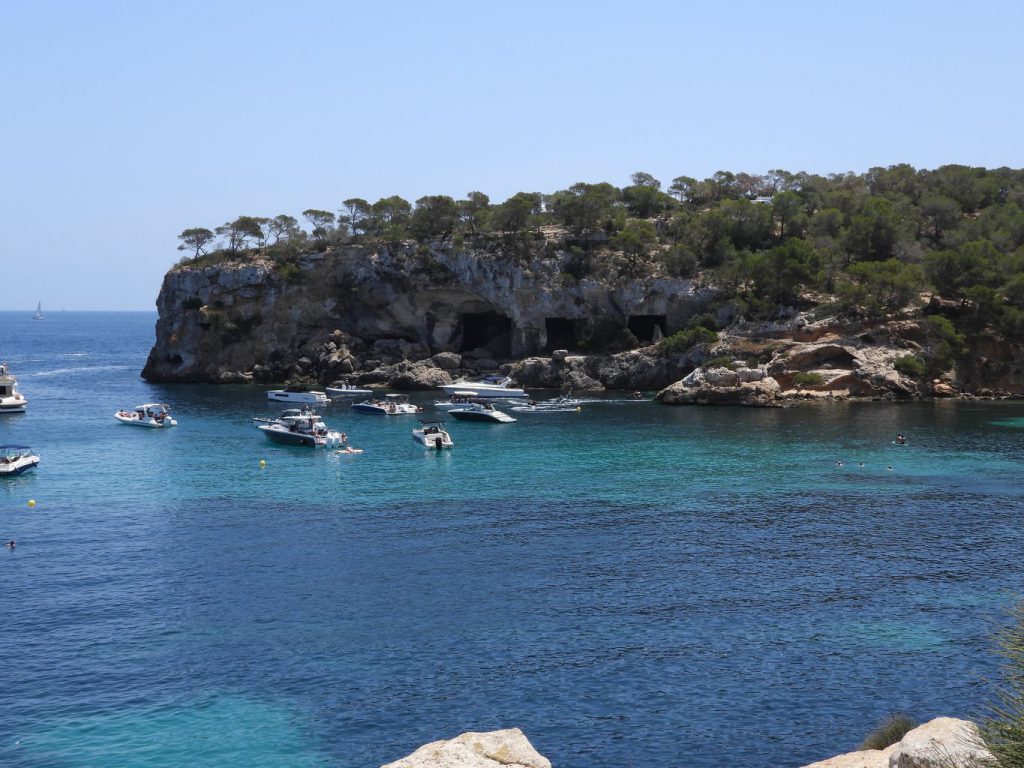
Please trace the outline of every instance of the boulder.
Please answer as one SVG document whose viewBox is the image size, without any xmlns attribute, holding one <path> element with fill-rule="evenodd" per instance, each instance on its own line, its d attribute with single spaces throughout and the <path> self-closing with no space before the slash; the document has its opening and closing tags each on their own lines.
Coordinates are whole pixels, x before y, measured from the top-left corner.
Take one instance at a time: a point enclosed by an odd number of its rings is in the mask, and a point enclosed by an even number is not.
<svg viewBox="0 0 1024 768">
<path fill-rule="evenodd" d="M 803 768 L 889 768 L 889 756 L 897 745 L 893 745 L 883 750 L 866 750 L 848 753 L 804 766 Z"/>
<path fill-rule="evenodd" d="M 932 392 L 933 396 L 942 398 L 949 397 L 956 397 L 958 393 L 953 387 L 946 383 L 942 382 L 938 382 L 932 386 Z"/>
<path fill-rule="evenodd" d="M 453 383 L 451 375 L 437 367 L 432 360 L 428 359 L 410 363 L 405 361 L 394 365 L 387 382 L 390 387 L 403 390 L 426 390 L 438 388 L 443 384 Z"/>
<path fill-rule="evenodd" d="M 551 768 L 551 762 L 539 754 L 519 728 L 486 732 L 468 732 L 449 740 L 441 740 L 424 745 L 405 758 L 386 764 L 381 768 Z"/>
<path fill-rule="evenodd" d="M 985 746 L 976 725 L 970 721 L 940 716 L 908 732 L 890 754 L 888 768 L 980 768 L 987 765 L 995 765 L 994 758 Z"/>
<path fill-rule="evenodd" d="M 453 352 L 439 352 L 432 356 L 433 362 L 440 368 L 447 371 L 451 371 L 460 368 L 462 364 L 462 360 L 461 356 Z"/>
<path fill-rule="evenodd" d="M 564 361 L 568 355 L 568 350 L 564 349 L 557 349 L 553 351 L 551 356 L 553 361 Z"/>
</svg>

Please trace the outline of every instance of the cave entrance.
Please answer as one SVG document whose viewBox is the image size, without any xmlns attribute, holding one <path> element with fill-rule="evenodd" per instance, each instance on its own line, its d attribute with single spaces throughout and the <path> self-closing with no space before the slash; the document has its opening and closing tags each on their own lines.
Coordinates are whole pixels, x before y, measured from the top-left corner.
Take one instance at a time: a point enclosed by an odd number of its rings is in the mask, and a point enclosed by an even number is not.
<svg viewBox="0 0 1024 768">
<path fill-rule="evenodd" d="M 561 348 L 570 349 L 575 346 L 577 337 L 577 328 L 575 319 L 561 317 L 550 317 L 545 319 L 545 324 L 547 343 L 546 350 L 550 351 Z"/>
<path fill-rule="evenodd" d="M 628 319 L 628 329 L 640 342 L 648 342 L 652 341 L 655 335 L 655 328 L 659 328 L 663 338 L 666 334 L 666 315 L 630 315 Z"/>
<path fill-rule="evenodd" d="M 462 334 L 462 341 L 460 352 L 466 352 L 480 348 L 485 348 L 492 354 L 499 357 L 508 357 L 510 352 L 511 329 L 512 325 L 509 317 L 493 311 L 491 312 L 463 313 L 460 317 L 460 322 Z"/>
</svg>

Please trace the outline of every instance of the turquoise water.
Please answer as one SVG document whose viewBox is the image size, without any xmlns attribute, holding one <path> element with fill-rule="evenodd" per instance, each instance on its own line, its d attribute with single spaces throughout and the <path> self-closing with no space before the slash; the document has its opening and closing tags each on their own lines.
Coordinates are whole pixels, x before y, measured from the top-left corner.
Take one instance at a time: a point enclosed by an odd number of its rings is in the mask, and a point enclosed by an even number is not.
<svg viewBox="0 0 1024 768">
<path fill-rule="evenodd" d="M 998 667 L 987 638 L 1022 585 L 1024 405 L 1012 403 L 833 404 L 781 410 L 670 408 L 606 397 L 577 413 L 523 414 L 514 426 L 449 423 L 457 448 L 441 456 L 426 453 L 409 439 L 414 417 L 373 417 L 330 405 L 324 419 L 366 453 L 354 456 L 270 445 L 249 420 L 276 412 L 259 387 L 153 386 L 137 378 L 152 340 L 155 314 L 67 313 L 32 322 L 29 313 L 0 313 L 0 359 L 9 360 L 30 403 L 29 414 L 0 416 L 0 442 L 27 442 L 43 456 L 37 472 L 0 481 L 0 539 L 17 539 L 17 550 L 0 552 L 5 686 L 0 702 L 0 764 L 34 768 L 96 766 L 374 766 L 401 757 L 425 742 L 467 731 L 519 726 L 556 766 L 795 766 L 851 748 L 886 714 L 899 709 L 920 717 L 975 714 Z M 111 418 L 116 409 L 148 401 L 170 402 L 180 426 L 162 431 L 125 428 Z M 911 437 L 905 448 L 890 442 L 898 431 Z"/>
</svg>

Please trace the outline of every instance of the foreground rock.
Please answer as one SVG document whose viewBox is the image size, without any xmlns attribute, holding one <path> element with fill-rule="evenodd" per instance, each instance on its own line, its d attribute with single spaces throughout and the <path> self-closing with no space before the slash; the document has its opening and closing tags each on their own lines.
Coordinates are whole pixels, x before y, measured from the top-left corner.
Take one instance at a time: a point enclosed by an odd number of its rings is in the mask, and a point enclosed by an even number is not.
<svg viewBox="0 0 1024 768">
<path fill-rule="evenodd" d="M 441 740 L 424 745 L 408 756 L 386 765 L 381 768 L 551 768 L 551 762 L 538 753 L 520 729 L 515 728 L 481 733 L 468 732 L 449 740 Z"/>
<path fill-rule="evenodd" d="M 995 765 L 993 756 L 984 746 L 977 726 L 969 721 L 946 717 L 939 717 L 908 732 L 901 741 L 883 750 L 867 750 L 848 753 L 808 765 L 803 768 L 983 768 Z"/>
</svg>

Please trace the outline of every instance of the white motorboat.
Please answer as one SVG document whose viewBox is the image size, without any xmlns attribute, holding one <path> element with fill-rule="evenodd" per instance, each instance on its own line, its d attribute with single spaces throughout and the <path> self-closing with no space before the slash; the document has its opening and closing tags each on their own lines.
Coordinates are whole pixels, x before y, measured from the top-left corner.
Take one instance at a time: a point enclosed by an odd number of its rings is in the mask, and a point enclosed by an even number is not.
<svg viewBox="0 0 1024 768">
<path fill-rule="evenodd" d="M 306 390 L 295 387 L 284 388 L 286 389 L 274 390 L 267 391 L 268 400 L 290 403 L 309 404 L 328 404 L 331 402 L 328 398 L 326 393 L 322 391 Z"/>
<path fill-rule="evenodd" d="M 308 409 L 289 409 L 276 419 L 255 419 L 258 429 L 264 433 L 268 439 L 281 444 L 333 448 L 339 447 L 346 440 L 341 432 L 329 430 L 318 414 Z"/>
<path fill-rule="evenodd" d="M 439 450 L 452 448 L 454 444 L 449 434 L 444 428 L 444 422 L 433 420 L 421 420 L 420 427 L 412 430 L 412 440 L 428 449 Z"/>
<path fill-rule="evenodd" d="M 162 428 L 172 426 L 177 426 L 177 421 L 170 416 L 169 408 L 166 404 L 150 403 L 137 406 L 133 409 L 120 409 L 113 417 L 123 424 L 151 428 Z"/>
<path fill-rule="evenodd" d="M 501 411 L 495 409 L 491 403 L 483 400 L 475 400 L 464 406 L 449 410 L 449 415 L 458 420 L 498 423 L 514 423 L 516 419 Z"/>
<path fill-rule="evenodd" d="M 352 404 L 352 410 L 380 415 L 398 415 L 422 413 L 423 409 L 410 403 L 407 395 L 401 394 L 388 394 L 382 399 L 369 400 L 359 403 Z"/>
<path fill-rule="evenodd" d="M 477 397 L 477 393 L 471 391 L 461 390 L 454 392 L 448 400 L 435 400 L 433 404 L 435 408 L 443 410 L 448 410 L 466 405 Z"/>
<path fill-rule="evenodd" d="M 38 465 L 40 459 L 28 446 L 20 445 L 2 445 L 0 449 L 0 477 L 17 475 Z"/>
<path fill-rule="evenodd" d="M 510 376 L 485 376 L 483 380 L 478 382 L 462 381 L 440 386 L 447 394 L 452 395 L 457 391 L 470 391 L 480 397 L 486 397 L 490 399 L 503 398 L 526 398 L 528 394 L 522 389 L 512 387 L 512 380 Z"/>
<path fill-rule="evenodd" d="M 6 363 L 1 363 L 0 368 L 0 413 L 19 413 L 26 411 L 27 401 L 17 388 L 17 381 Z"/>
<path fill-rule="evenodd" d="M 333 399 L 350 399 L 356 397 L 368 397 L 374 394 L 373 390 L 365 388 L 361 388 L 355 385 L 347 384 L 340 384 L 330 387 L 325 387 L 325 391 L 328 396 Z"/>
<path fill-rule="evenodd" d="M 577 412 L 581 410 L 581 403 L 578 399 L 563 395 L 544 401 L 530 401 L 526 404 L 514 406 L 511 410 L 518 412 L 546 412 L 550 413 L 565 412 Z"/>
</svg>

